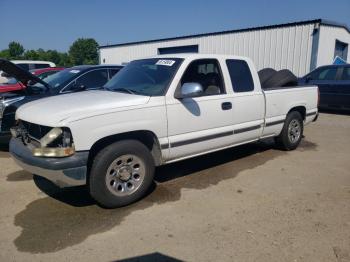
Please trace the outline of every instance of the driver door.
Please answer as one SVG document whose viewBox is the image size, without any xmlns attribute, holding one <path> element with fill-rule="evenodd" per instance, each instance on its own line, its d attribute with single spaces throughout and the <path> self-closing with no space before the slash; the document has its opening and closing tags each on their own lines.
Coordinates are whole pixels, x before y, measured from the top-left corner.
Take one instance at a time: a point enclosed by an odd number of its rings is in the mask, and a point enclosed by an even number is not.
<svg viewBox="0 0 350 262">
<path fill-rule="evenodd" d="M 184 83 L 199 83 L 202 87 L 203 91 L 200 96 L 180 99 L 173 97 L 167 97 L 166 100 L 168 124 L 169 154 L 170 159 L 186 157 L 192 155 L 222 147 L 231 143 L 233 134 L 232 127 L 232 96 L 227 95 L 219 62 L 215 59 L 200 59 L 191 62 L 184 73 L 178 85 L 176 94 Z"/>
</svg>

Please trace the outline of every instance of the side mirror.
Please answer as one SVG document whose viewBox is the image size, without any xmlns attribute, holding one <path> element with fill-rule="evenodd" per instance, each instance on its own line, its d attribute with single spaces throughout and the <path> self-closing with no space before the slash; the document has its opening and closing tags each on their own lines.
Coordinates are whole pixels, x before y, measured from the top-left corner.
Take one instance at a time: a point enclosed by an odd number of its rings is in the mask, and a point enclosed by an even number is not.
<svg viewBox="0 0 350 262">
<path fill-rule="evenodd" d="M 190 83 L 184 83 L 177 94 L 175 94 L 175 98 L 180 99 L 193 97 L 197 97 L 202 95 L 204 91 L 202 86 L 200 83 L 196 83 L 192 82 Z"/>
</svg>

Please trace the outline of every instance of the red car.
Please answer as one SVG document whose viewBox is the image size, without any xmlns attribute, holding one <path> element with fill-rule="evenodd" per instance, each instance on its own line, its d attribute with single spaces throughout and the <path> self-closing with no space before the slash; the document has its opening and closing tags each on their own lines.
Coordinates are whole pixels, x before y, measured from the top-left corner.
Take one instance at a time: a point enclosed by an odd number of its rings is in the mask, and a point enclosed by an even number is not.
<svg viewBox="0 0 350 262">
<path fill-rule="evenodd" d="M 26 88 L 26 86 L 20 82 L 18 82 L 15 78 L 11 78 L 7 83 L 3 84 L 0 85 L 0 93 L 22 90 Z M 48 76 L 49 75 L 53 74 L 62 70 L 66 68 L 60 67 L 48 67 L 50 68 L 35 69 L 30 71 L 32 74 L 42 79 Z"/>
</svg>

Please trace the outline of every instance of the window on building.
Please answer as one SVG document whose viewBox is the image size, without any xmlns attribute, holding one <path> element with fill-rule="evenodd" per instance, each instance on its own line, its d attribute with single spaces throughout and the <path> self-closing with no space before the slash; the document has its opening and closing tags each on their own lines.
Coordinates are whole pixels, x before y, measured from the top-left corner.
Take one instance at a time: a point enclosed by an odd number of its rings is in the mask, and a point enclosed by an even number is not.
<svg viewBox="0 0 350 262">
<path fill-rule="evenodd" d="M 158 48 L 158 54 L 162 55 L 163 54 L 168 54 L 185 53 L 198 53 L 198 45 L 189 45 L 187 46 L 178 46 L 174 47 Z"/>
<path fill-rule="evenodd" d="M 250 69 L 248 65 L 245 61 L 241 60 L 226 60 L 226 62 L 229 72 L 234 92 L 246 92 L 253 91 L 254 89 L 254 84 Z"/>
<path fill-rule="evenodd" d="M 335 46 L 334 58 L 338 56 L 339 57 L 346 61 L 347 61 L 348 49 L 348 44 L 340 41 L 336 39 Z"/>
</svg>

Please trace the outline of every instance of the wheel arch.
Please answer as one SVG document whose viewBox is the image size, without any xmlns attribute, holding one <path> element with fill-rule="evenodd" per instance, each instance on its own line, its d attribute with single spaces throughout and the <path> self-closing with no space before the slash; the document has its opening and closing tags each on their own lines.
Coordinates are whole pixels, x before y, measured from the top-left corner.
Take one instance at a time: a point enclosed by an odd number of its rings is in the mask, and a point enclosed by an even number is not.
<svg viewBox="0 0 350 262">
<path fill-rule="evenodd" d="M 302 117 L 303 120 L 307 119 L 306 118 L 306 107 L 301 105 L 300 106 L 296 106 L 291 108 L 288 112 L 287 115 L 292 112 L 295 111 L 300 113 Z"/>
<path fill-rule="evenodd" d="M 89 158 L 88 162 L 90 166 L 94 158 L 99 151 L 109 145 L 115 142 L 128 139 L 136 140 L 142 143 L 149 149 L 154 160 L 156 166 L 162 165 L 163 161 L 160 144 L 156 135 L 152 131 L 146 130 L 138 130 L 136 131 L 126 132 L 108 136 L 100 139 L 95 142 L 92 146 L 89 153 Z"/>
</svg>

